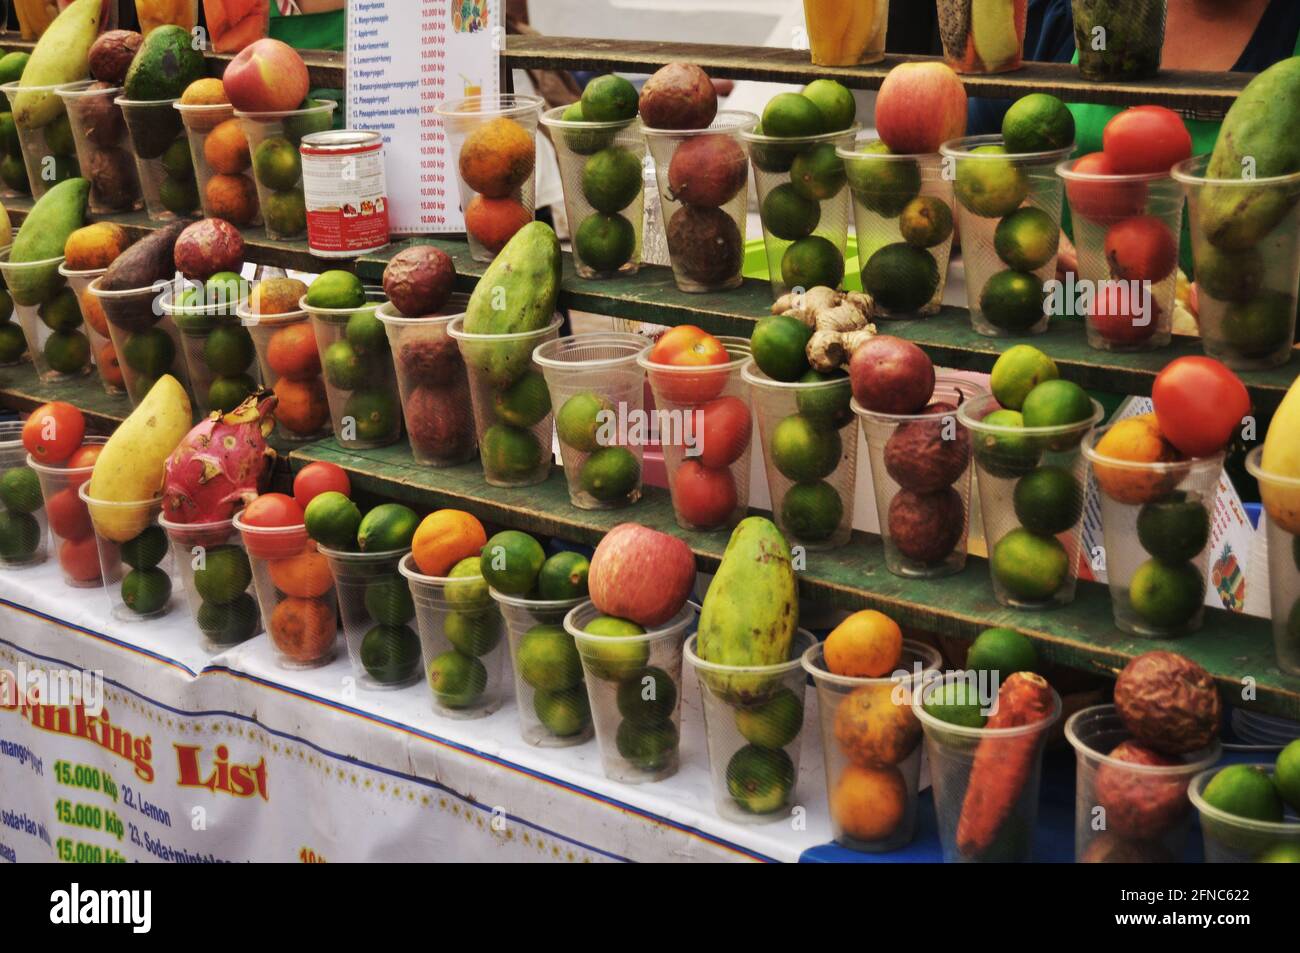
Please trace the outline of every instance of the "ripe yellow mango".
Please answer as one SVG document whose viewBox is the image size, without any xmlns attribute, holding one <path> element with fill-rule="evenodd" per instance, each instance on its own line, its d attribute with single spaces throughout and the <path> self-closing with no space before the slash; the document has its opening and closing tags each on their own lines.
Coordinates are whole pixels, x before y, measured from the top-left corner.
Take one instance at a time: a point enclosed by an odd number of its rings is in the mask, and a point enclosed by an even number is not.
<svg viewBox="0 0 1300 953">
<path fill-rule="evenodd" d="M 1291 385 L 1269 427 L 1263 447 L 1261 465 L 1265 474 L 1291 481 L 1300 481 L 1300 379 Z M 1300 534 L 1300 487 L 1269 480 L 1265 477 L 1259 480 L 1262 501 L 1270 519 L 1289 533 Z"/>
</svg>

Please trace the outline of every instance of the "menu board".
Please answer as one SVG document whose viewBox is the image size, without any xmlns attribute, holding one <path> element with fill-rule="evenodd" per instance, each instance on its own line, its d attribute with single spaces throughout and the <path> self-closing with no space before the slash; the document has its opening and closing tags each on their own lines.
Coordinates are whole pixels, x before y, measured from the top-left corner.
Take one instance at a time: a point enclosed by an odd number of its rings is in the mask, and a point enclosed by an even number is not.
<svg viewBox="0 0 1300 953">
<path fill-rule="evenodd" d="M 435 107 L 441 102 L 480 95 L 493 96 L 499 94 L 499 54 L 504 45 L 503 0 L 350 0 L 347 7 L 347 70 L 346 109 L 348 127 L 382 133 L 385 147 L 391 233 L 396 234 L 452 233 L 464 231 L 455 163 Z"/>
</svg>

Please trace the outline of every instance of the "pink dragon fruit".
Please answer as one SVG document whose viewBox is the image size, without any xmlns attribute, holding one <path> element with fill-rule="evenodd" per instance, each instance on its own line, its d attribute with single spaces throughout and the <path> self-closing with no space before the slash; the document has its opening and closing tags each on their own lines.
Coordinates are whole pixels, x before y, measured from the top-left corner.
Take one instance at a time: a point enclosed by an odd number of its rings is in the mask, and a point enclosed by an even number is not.
<svg viewBox="0 0 1300 953">
<path fill-rule="evenodd" d="M 234 410 L 226 414 L 216 411 L 192 429 L 171 454 L 166 464 L 163 492 L 163 515 L 169 521 L 182 524 L 214 522 L 227 519 L 257 496 L 275 458 L 275 451 L 267 445 L 266 438 L 275 424 L 271 414 L 278 400 L 273 394 L 258 393 L 250 396 Z"/>
</svg>

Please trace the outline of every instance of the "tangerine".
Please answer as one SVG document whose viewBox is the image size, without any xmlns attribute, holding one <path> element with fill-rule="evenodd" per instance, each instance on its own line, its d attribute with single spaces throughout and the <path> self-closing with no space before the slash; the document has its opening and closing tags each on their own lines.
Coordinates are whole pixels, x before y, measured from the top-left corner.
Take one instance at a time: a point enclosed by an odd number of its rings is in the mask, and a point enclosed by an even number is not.
<svg viewBox="0 0 1300 953">
<path fill-rule="evenodd" d="M 208 181 L 205 192 L 207 207 L 213 217 L 223 218 L 238 226 L 246 226 L 256 218 L 259 208 L 255 186 L 251 179 L 244 175 L 217 174 Z"/>
<path fill-rule="evenodd" d="M 220 123 L 213 129 L 204 142 L 204 158 L 215 173 L 226 175 L 236 175 L 249 168 L 252 161 L 248 142 L 240 120 L 232 118 Z"/>
<path fill-rule="evenodd" d="M 535 160 L 535 145 L 532 135 L 517 122 L 507 117 L 497 117 L 476 127 L 466 138 L 460 152 L 459 167 L 462 178 L 471 189 L 490 198 L 505 198 L 521 186 L 533 172 Z"/>
<path fill-rule="evenodd" d="M 114 345 L 110 342 L 104 344 L 96 354 L 95 361 L 100 373 L 102 381 L 112 387 L 122 387 L 124 383 L 124 376 Z"/>
<path fill-rule="evenodd" d="M 106 314 L 98 297 L 87 290 L 81 297 L 80 306 L 84 320 L 99 336 L 106 339 L 110 337 Z"/>
<path fill-rule="evenodd" d="M 829 635 L 824 646 L 825 665 L 832 673 L 845 676 L 878 678 L 887 674 L 897 666 L 902 652 L 902 631 L 892 619 L 875 610 L 862 610 L 851 615 L 837 626 Z"/>
<path fill-rule="evenodd" d="M 288 596 L 307 599 L 321 597 L 334 586 L 328 559 L 313 548 L 291 557 L 267 561 L 267 566 L 272 581 L 279 590 Z"/>
<path fill-rule="evenodd" d="M 499 253 L 514 234 L 533 220 L 533 214 L 514 198 L 489 198 L 476 194 L 465 208 L 466 231 L 492 253 Z"/>
<path fill-rule="evenodd" d="M 860 686 L 839 702 L 834 718 L 834 733 L 843 753 L 853 764 L 862 766 L 899 764 L 916 749 L 921 737 L 921 726 L 912 710 L 906 688 L 891 681 Z M 893 698 L 896 689 L 904 695 L 902 699 Z"/>
<path fill-rule="evenodd" d="M 906 784 L 899 770 L 894 767 L 863 767 L 849 764 L 845 769 L 831 794 L 831 809 L 834 819 L 843 832 L 856 840 L 867 841 L 882 840 L 897 830 L 906 813 L 908 793 Z"/>
<path fill-rule="evenodd" d="M 453 509 L 442 509 L 429 514 L 418 527 L 412 540 L 412 559 L 423 574 L 434 576 L 446 576 L 455 565 L 463 559 L 479 555 L 487 541 L 485 530 L 477 518 L 466 512 Z"/>
<path fill-rule="evenodd" d="M 223 80 L 209 77 L 194 81 L 183 92 L 179 103 L 188 106 L 211 106 L 228 104 L 229 100 L 225 93 Z M 188 128 L 197 131 L 209 131 L 220 125 L 229 114 L 227 110 L 205 110 L 186 113 L 185 117 Z"/>
<path fill-rule="evenodd" d="M 301 381 L 319 377 L 321 366 L 315 335 L 309 323 L 301 322 L 277 330 L 269 339 L 266 349 L 266 362 L 271 371 L 278 377 Z"/>
<path fill-rule="evenodd" d="M 1119 421 L 1109 428 L 1095 446 L 1097 456 L 1140 466 L 1109 465 L 1094 461 L 1094 471 L 1100 488 L 1113 500 L 1124 504 L 1140 505 L 1162 497 L 1177 485 L 1181 476 L 1177 471 L 1166 468 L 1151 469 L 1139 465 L 1175 462 L 1180 456 L 1161 434 L 1154 414 L 1144 414 Z"/>
<path fill-rule="evenodd" d="M 272 640 L 278 650 L 293 661 L 308 662 L 321 658 L 331 648 L 336 636 L 336 621 L 334 607 L 326 601 L 289 597 L 278 604 L 272 614 L 269 627 Z"/>
<path fill-rule="evenodd" d="M 329 420 L 329 409 L 323 383 L 318 377 L 301 381 L 285 378 L 278 379 L 273 389 L 278 399 L 275 415 L 277 421 L 294 434 L 309 435 L 320 431 Z"/>
</svg>

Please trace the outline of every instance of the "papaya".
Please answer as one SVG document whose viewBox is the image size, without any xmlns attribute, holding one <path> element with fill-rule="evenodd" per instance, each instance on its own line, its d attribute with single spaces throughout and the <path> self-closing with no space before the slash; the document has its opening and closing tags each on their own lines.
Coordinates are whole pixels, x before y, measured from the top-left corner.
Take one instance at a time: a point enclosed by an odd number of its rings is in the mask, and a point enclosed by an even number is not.
<svg viewBox="0 0 1300 953">
<path fill-rule="evenodd" d="M 27 269 L 10 269 L 8 277 L 9 291 L 15 302 L 24 305 L 39 305 L 48 299 L 61 286 L 57 270 L 69 235 L 84 225 L 90 184 L 85 178 L 70 178 L 54 185 L 35 204 L 20 228 L 11 248 L 10 261 L 16 264 L 50 261 L 54 262 L 46 267 Z"/>
<path fill-rule="evenodd" d="M 1300 481 L 1300 379 L 1291 385 L 1271 422 L 1264 441 L 1260 467 L 1267 474 L 1285 481 Z M 1270 520 L 1289 533 L 1300 536 L 1300 489 L 1293 483 L 1286 483 L 1261 477 L 1259 481 L 1262 502 Z"/>
<path fill-rule="evenodd" d="M 190 33 L 182 27 L 174 24 L 168 24 L 156 28 L 147 34 L 128 71 L 124 83 L 125 99 L 137 101 L 154 101 L 179 98 L 188 86 L 205 75 L 205 65 L 202 50 L 195 49 Z"/>
<path fill-rule="evenodd" d="M 79 81 L 89 77 L 89 51 L 99 32 L 105 5 L 99 0 L 75 0 L 53 21 L 37 43 L 23 71 L 19 87 L 50 87 Z M 14 124 L 24 128 L 40 128 L 52 122 L 64 112 L 62 100 L 51 90 L 20 93 L 13 101 Z"/>
<path fill-rule="evenodd" d="M 698 628 L 698 655 L 706 661 L 729 666 L 765 666 L 787 662 L 798 621 L 798 598 L 790 548 L 784 536 L 770 519 L 754 516 L 742 520 L 732 532 L 717 572 L 703 601 Z M 702 674 L 714 691 L 736 704 L 753 704 L 781 686 L 779 679 L 753 675 Z"/>
</svg>

